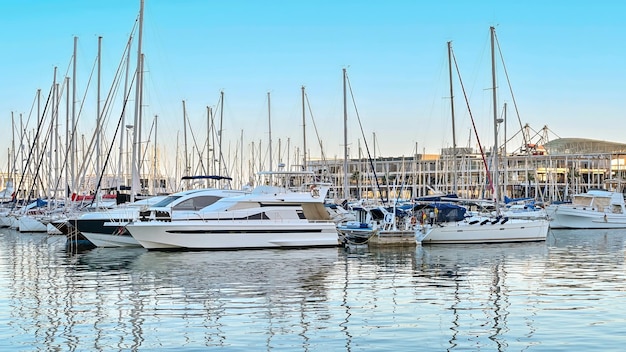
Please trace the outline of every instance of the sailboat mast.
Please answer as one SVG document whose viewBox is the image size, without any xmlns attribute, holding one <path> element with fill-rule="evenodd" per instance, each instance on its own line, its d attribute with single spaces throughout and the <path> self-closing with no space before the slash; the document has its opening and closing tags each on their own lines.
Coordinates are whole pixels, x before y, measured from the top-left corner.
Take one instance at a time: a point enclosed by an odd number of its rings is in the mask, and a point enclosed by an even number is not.
<svg viewBox="0 0 626 352">
<path fill-rule="evenodd" d="M 457 147 L 456 140 L 455 121 L 454 98 L 453 89 L 452 66 L 452 52 L 451 41 L 448 41 L 447 44 L 448 49 L 449 77 L 450 100 L 451 108 L 452 128 L 453 150 L 453 173 L 457 173 Z M 453 176 L 453 192 L 456 194 L 458 190 L 457 181 L 457 177 Z"/>
<path fill-rule="evenodd" d="M 70 134 L 70 175 L 69 179 L 72 180 L 72 189 L 77 190 L 74 189 L 75 185 L 75 162 L 77 153 L 76 130 L 76 103 L 77 61 L 76 52 L 77 54 L 77 45 L 78 37 L 74 37 L 74 42 L 72 64 L 73 68 L 72 85 L 72 104 L 71 121 L 72 119 Z"/>
<path fill-rule="evenodd" d="M 35 155 L 40 156 L 40 147 L 42 148 L 46 147 L 40 144 L 40 140 L 41 134 L 40 129 L 44 121 L 44 117 L 41 111 L 41 89 L 38 89 L 37 94 L 37 127 L 33 141 L 35 146 Z M 31 170 L 32 180 L 32 188 L 36 190 L 38 196 L 40 196 L 40 190 L 37 183 L 36 169 L 29 161 L 26 166 Z M 55 71 L 56 73 L 56 66 Z"/>
<path fill-rule="evenodd" d="M 59 141 L 59 108 L 61 101 L 60 84 L 56 82 L 55 87 L 55 109 L 53 110 L 54 122 L 54 140 L 52 144 L 55 152 L 54 155 L 54 172 L 49 173 L 54 175 L 52 179 L 55 185 L 57 185 L 60 178 L 60 159 L 59 161 L 60 154 L 59 152 L 61 148 Z M 57 191 L 57 187 L 55 187 L 47 193 L 53 193 L 54 198 L 58 198 Z M 52 181 L 49 185 L 50 189 L 53 184 Z"/>
<path fill-rule="evenodd" d="M 217 156 L 218 160 L 218 165 L 219 169 L 218 170 L 217 175 L 221 176 L 223 174 L 222 171 L 222 155 L 223 128 L 224 106 L 224 93 L 223 89 L 220 93 L 220 116 L 219 135 L 218 133 L 219 141 L 219 151 Z"/>
<path fill-rule="evenodd" d="M 346 201 L 349 197 L 348 180 L 348 153 L 347 130 L 347 85 L 346 83 L 347 73 L 345 68 L 343 68 L 343 104 L 344 126 L 344 162 L 343 169 L 344 173 L 343 186 L 343 196 Z"/>
<path fill-rule="evenodd" d="M 157 170 L 158 166 L 157 151 L 158 153 L 157 146 L 157 139 L 158 133 L 157 135 L 158 127 L 158 115 L 155 115 L 154 120 L 154 147 L 153 152 L 154 150 L 153 163 L 153 180 L 152 178 L 153 193 L 151 194 L 155 195 L 158 194 L 156 190 L 159 184 L 157 181 Z"/>
<path fill-rule="evenodd" d="M 244 184 L 243 174 L 244 162 L 244 157 L 243 153 L 244 149 L 244 130 L 242 129 L 240 133 L 240 156 L 241 154 L 240 161 L 240 169 L 238 174 L 239 176 L 239 183 L 238 188 L 242 188 Z"/>
<path fill-rule="evenodd" d="M 305 87 L 303 86 L 301 87 L 302 99 L 302 115 L 303 137 L 303 170 L 307 170 L 307 163 L 306 142 L 306 128 L 305 107 Z"/>
<path fill-rule="evenodd" d="M 102 125 L 101 116 L 101 108 L 100 104 L 101 96 L 101 52 L 102 36 L 98 37 L 97 68 L 97 77 L 96 110 L 96 160 L 95 169 L 96 173 L 104 173 L 104 170 L 102 170 L 101 151 L 101 123 Z M 100 177 L 97 174 L 96 177 Z"/>
<path fill-rule="evenodd" d="M 210 153 L 211 147 L 210 139 L 211 135 L 211 114 L 210 107 L 206 106 L 207 129 L 206 134 L 207 132 L 206 143 L 206 148 L 207 152 L 206 159 L 206 175 L 210 175 L 211 173 L 211 151 Z M 207 181 L 206 185 L 209 186 L 209 180 L 205 180 Z"/>
<path fill-rule="evenodd" d="M 494 163 L 493 170 L 493 178 L 494 192 L 493 196 L 496 204 L 496 209 L 498 209 L 499 194 L 498 167 L 498 134 L 497 129 L 498 129 L 497 106 L 496 82 L 495 51 L 495 29 L 492 25 L 490 28 L 491 45 L 492 79 L 492 93 L 494 133 L 494 152 L 493 159 Z"/>
<path fill-rule="evenodd" d="M 141 113 L 142 80 L 142 49 L 143 27 L 143 20 L 144 0 L 140 0 L 138 40 L 137 51 L 137 82 L 135 92 L 135 110 L 133 136 L 132 159 L 132 176 L 130 201 L 135 202 L 135 195 L 137 191 L 136 187 L 139 180 L 138 158 L 139 156 L 139 141 L 138 137 L 141 127 L 140 125 Z"/>
<path fill-rule="evenodd" d="M 69 91 L 70 77 L 66 75 L 65 80 L 65 86 L 67 91 L 66 95 L 65 124 L 66 128 L 65 135 L 65 146 L 66 154 L 68 150 L 69 152 L 70 138 L 70 93 Z M 68 155 L 64 155 L 64 175 L 65 175 L 63 187 L 63 198 L 67 198 L 69 195 L 67 191 L 71 175 L 70 174 L 67 165 Z M 65 204 L 66 208 L 69 204 L 66 200 Z"/>
<path fill-rule="evenodd" d="M 17 185 L 16 179 L 17 173 L 17 157 L 15 143 L 15 122 L 14 113 L 12 110 L 11 115 L 11 130 L 12 134 L 11 145 L 10 157 L 13 161 L 12 165 L 9 161 L 10 178 L 15 188 Z M 15 194 L 14 200 L 17 196 L 18 189 L 14 188 L 14 196 Z"/>
<path fill-rule="evenodd" d="M 504 104 L 504 114 L 502 122 L 504 123 L 504 137 L 501 139 L 505 142 L 502 145 L 502 156 L 503 154 L 502 163 L 504 166 L 502 172 L 504 179 L 502 183 L 504 192 L 503 196 L 506 196 L 506 191 L 508 188 L 508 183 L 509 167 L 507 159 L 508 159 L 506 151 L 506 146 L 507 136 L 506 132 L 507 114 L 506 112 L 507 108 L 506 101 Z"/>
<path fill-rule="evenodd" d="M 52 184 L 52 180 L 55 179 L 58 165 L 58 157 L 56 140 L 55 129 L 58 124 L 57 118 L 58 106 L 58 94 L 57 71 L 57 66 L 54 67 L 53 82 L 51 89 L 52 91 L 51 98 L 52 96 L 52 110 L 50 114 L 51 121 L 50 122 L 50 128 L 49 133 L 51 137 L 48 142 L 49 151 L 55 151 L 54 161 L 49 159 L 47 177 L 47 188 L 42 190 L 47 199 L 51 199 L 53 195 Z M 42 152 L 45 152 L 46 145 L 44 143 Z"/>
<path fill-rule="evenodd" d="M 130 48 L 132 40 L 132 36 L 129 37 L 127 54 L 126 57 L 125 78 L 124 89 L 124 99 L 122 113 L 122 126 L 128 128 L 126 124 L 126 109 L 128 102 L 128 94 L 130 63 Z M 121 190 L 120 186 L 126 183 L 126 179 L 125 175 L 127 175 L 129 171 L 128 167 L 128 163 L 126 163 L 126 167 L 123 172 L 122 162 L 124 158 L 125 149 L 123 131 L 120 137 L 119 157 L 118 162 L 118 171 L 122 178 L 117 185 L 117 190 L 120 191 Z M 126 157 L 127 160 L 127 154 Z"/>
<path fill-rule="evenodd" d="M 272 145 L 271 124 L 271 109 L 270 92 L 267 93 L 268 103 L 268 111 L 269 139 L 269 172 L 273 171 L 272 149 Z"/>
<path fill-rule="evenodd" d="M 183 124 L 184 132 L 183 130 L 184 142 L 183 140 L 184 146 L 184 156 L 185 154 L 184 161 L 184 175 L 191 175 L 190 170 L 190 165 L 188 159 L 187 138 L 187 124 L 186 111 L 186 107 L 185 100 L 182 101 L 183 111 Z"/>
</svg>

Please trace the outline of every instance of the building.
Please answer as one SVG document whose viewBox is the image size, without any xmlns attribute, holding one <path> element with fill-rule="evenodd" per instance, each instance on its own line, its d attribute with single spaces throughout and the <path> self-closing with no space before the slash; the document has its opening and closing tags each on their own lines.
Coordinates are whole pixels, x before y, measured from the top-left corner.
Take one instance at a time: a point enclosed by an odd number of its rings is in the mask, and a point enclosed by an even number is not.
<svg viewBox="0 0 626 352">
<path fill-rule="evenodd" d="M 571 195 L 595 188 L 606 188 L 608 183 L 621 186 L 621 180 L 626 180 L 626 144 L 578 138 L 565 138 L 551 141 L 543 145 L 530 145 L 524 151 L 500 157 L 498 167 L 500 184 L 499 193 L 511 197 L 530 197 L 547 202 L 568 200 Z M 469 148 L 457 148 L 456 153 L 450 149 L 443 149 L 440 155 L 418 154 L 407 157 L 379 157 L 373 160 L 363 159 L 350 159 L 347 163 L 350 198 L 390 201 L 397 199 L 410 199 L 435 194 L 456 194 L 464 198 L 490 198 L 494 195 L 491 183 L 493 166 L 491 155 L 482 155 Z M 334 198 L 339 199 L 343 196 L 344 164 L 343 159 L 310 161 L 308 167 L 336 186 L 330 192 Z"/>
</svg>

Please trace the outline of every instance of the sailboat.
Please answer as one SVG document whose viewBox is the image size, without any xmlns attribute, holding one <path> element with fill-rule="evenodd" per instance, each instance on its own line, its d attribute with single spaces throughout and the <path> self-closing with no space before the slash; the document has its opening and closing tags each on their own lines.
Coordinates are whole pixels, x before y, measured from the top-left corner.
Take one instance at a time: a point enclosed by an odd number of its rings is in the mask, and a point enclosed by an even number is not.
<svg viewBox="0 0 626 352">
<path fill-rule="evenodd" d="M 498 173 L 498 124 L 503 121 L 498 119 L 497 110 L 495 66 L 495 28 L 490 26 L 491 42 L 492 76 L 492 89 L 494 124 L 494 147 L 493 190 L 495 210 L 494 214 L 484 215 L 480 213 L 469 215 L 462 209 L 456 209 L 454 213 L 460 217 L 452 216 L 435 203 L 430 207 L 422 211 L 422 220 L 416 230 L 416 242 L 423 244 L 462 243 L 493 243 L 516 242 L 543 241 L 547 238 L 550 223 L 548 219 L 528 219 L 510 218 L 502 215 L 499 208 Z"/>
<path fill-rule="evenodd" d="M 347 94 L 348 82 L 346 69 L 343 68 L 343 101 L 344 125 L 343 197 L 346 201 L 346 208 L 355 218 L 340 222 L 337 227 L 341 240 L 344 245 L 378 244 L 392 242 L 406 242 L 414 245 L 414 237 L 416 220 L 405 208 L 411 205 L 403 205 L 397 200 L 390 204 L 388 199 L 384 200 L 377 180 L 376 171 L 366 143 L 367 155 L 377 188 L 381 195 L 379 201 L 374 201 L 369 204 L 362 199 L 358 203 L 350 205 L 347 201 L 351 196 L 350 191 L 348 161 L 349 157 L 347 135 Z"/>
</svg>

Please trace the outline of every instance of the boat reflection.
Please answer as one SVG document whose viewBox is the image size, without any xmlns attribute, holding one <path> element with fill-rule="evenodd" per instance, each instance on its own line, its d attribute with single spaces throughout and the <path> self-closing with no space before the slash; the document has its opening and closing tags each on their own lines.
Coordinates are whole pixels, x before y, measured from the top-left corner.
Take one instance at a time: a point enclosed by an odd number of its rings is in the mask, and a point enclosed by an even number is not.
<svg viewBox="0 0 626 352">
<path fill-rule="evenodd" d="M 78 350 L 89 344 L 95 350 L 137 350 L 141 348 L 181 348 L 181 340 L 194 347 L 234 346 L 249 338 L 258 341 L 258 335 L 246 337 L 246 324 L 267 324 L 266 349 L 271 350 L 274 338 L 293 336 L 295 345 L 305 346 L 316 321 L 323 321 L 325 313 L 322 309 L 315 310 L 316 302 L 326 302 L 328 293 L 326 277 L 337 261 L 339 248 L 208 252 L 149 252 L 141 248 L 100 248 L 78 253 L 66 252 L 64 241 L 45 235 L 28 236 L 23 234 L 4 233 L 2 244 L 4 248 L 3 267 L 12 267 L 10 276 L 3 280 L 9 292 L 11 320 L 29 322 L 12 328 L 23 336 L 33 336 L 26 344 L 45 346 L 47 350 Z M 285 321 L 293 322 L 288 327 L 281 324 Z M 204 341 L 196 341 L 199 335 L 204 336 Z"/>
<path fill-rule="evenodd" d="M 154 337 L 154 327 L 144 321 L 173 321 L 182 323 L 178 332 L 184 340 L 192 341 L 199 332 L 186 324 L 202 324 L 207 346 L 227 346 L 233 343 L 232 336 L 228 339 L 228 329 L 237 326 L 245 327 L 252 321 L 269 321 L 266 341 L 270 349 L 275 334 L 282 334 L 277 324 L 273 329 L 271 323 L 291 319 L 294 309 L 299 310 L 300 324 L 292 327 L 295 336 L 300 336 L 302 345 L 306 343 L 308 328 L 316 318 L 311 313 L 311 302 L 327 300 L 327 289 L 325 285 L 325 277 L 337 260 L 338 248 L 321 248 L 296 250 L 258 250 L 203 252 L 142 252 L 126 265 L 130 278 L 132 291 L 127 292 L 123 300 L 116 304 L 131 305 L 136 318 L 132 322 L 137 340 L 147 334 Z M 119 257 L 119 249 L 102 248 L 85 255 L 83 261 L 90 267 L 100 267 L 107 252 L 117 255 L 121 263 L 128 257 Z M 298 297 L 308 297 L 303 301 Z"/>
<path fill-rule="evenodd" d="M 437 311 L 450 312 L 449 317 L 445 313 L 440 316 L 443 326 L 447 325 L 450 332 L 448 350 L 472 346 L 483 346 L 500 351 L 506 349 L 513 327 L 509 326 L 509 315 L 519 317 L 525 314 L 526 330 L 522 334 L 528 338 L 532 338 L 534 332 L 533 311 L 527 307 L 534 305 L 535 296 L 533 292 L 540 286 L 545 267 L 545 258 L 550 254 L 544 242 L 530 243 L 474 244 L 465 246 L 453 245 L 427 246 L 416 248 L 416 275 L 426 288 L 418 294 L 422 299 L 443 306 Z"/>
<path fill-rule="evenodd" d="M 0 267 L 6 326 L 4 337 L 15 346 L 39 350 L 204 350 L 216 347 L 232 350 L 248 350 L 250 345 L 267 350 L 363 350 L 370 346 L 389 346 L 395 350 L 414 350 L 416 345 L 431 350 L 524 350 L 537 346 L 544 350 L 558 350 L 565 339 L 550 339 L 556 334 L 577 335 L 588 351 L 600 337 L 614 350 L 619 343 L 620 311 L 615 309 L 625 300 L 622 284 L 626 279 L 624 257 L 626 231 L 564 231 L 551 232 L 546 242 L 395 247 L 319 248 L 296 250 L 254 250 L 195 252 L 154 252 L 141 249 L 98 248 L 77 253 L 67 252 L 63 237 L 0 231 Z M 580 329 L 580 325 L 593 326 L 603 325 L 603 329 Z"/>
</svg>

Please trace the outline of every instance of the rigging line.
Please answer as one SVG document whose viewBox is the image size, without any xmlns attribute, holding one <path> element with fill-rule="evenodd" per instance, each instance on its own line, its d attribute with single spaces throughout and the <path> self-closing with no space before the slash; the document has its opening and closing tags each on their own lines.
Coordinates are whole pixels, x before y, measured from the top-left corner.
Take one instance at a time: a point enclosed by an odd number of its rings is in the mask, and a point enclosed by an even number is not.
<svg viewBox="0 0 626 352">
<path fill-rule="evenodd" d="M 117 95 L 117 93 L 120 87 L 122 79 L 122 70 L 125 66 L 126 55 L 128 50 L 130 50 L 130 43 L 131 37 L 121 56 L 121 59 L 119 63 L 116 71 L 113 77 L 113 81 L 109 90 L 106 98 L 99 118 L 102 126 L 106 125 L 108 120 L 114 99 Z"/>
<path fill-rule="evenodd" d="M 60 92 L 59 92 L 57 101 L 55 101 L 55 105 L 53 114 L 53 118 L 56 115 L 58 119 L 58 111 L 61 104 L 61 98 L 65 89 L 66 87 L 68 92 L 69 95 L 69 87 L 65 86 L 68 81 L 68 79 L 64 79 L 61 88 Z M 56 182 L 53 189 L 58 189 L 62 176 L 64 168 L 66 164 L 67 159 L 67 155 L 65 155 L 60 169 L 58 172 L 58 176 Z M 58 125 L 58 120 L 57 123 Z"/>
<path fill-rule="evenodd" d="M 220 120 L 219 132 L 215 129 L 215 117 L 213 114 L 211 117 L 211 123 L 213 127 L 213 132 L 212 130 L 213 136 L 218 137 L 219 143 L 220 148 L 219 149 L 218 156 L 219 160 L 223 166 L 224 170 L 224 176 L 230 177 L 225 157 L 221 147 L 222 143 L 223 132 L 223 128 L 222 123 L 224 122 Z M 223 111 L 224 105 L 224 99 L 220 98 L 216 107 L 216 111 L 218 107 Z M 218 170 L 217 175 L 222 176 L 222 170 Z M 230 184 L 230 181 L 227 182 Z M 243 156 L 243 150 L 242 153 Z"/>
<path fill-rule="evenodd" d="M 33 141 L 38 141 L 40 136 L 41 130 L 43 123 L 43 117 L 41 121 L 38 125 L 36 133 L 33 139 L 27 160 L 26 166 L 30 165 L 30 162 L 33 155 L 36 143 Z M 41 116 L 45 116 L 45 114 L 52 98 L 53 89 L 50 89 L 48 97 Z M 24 181 L 25 176 L 26 168 L 22 172 L 21 179 L 20 177 L 20 182 L 17 189 L 19 191 Z M 37 178 L 37 173 L 33 177 L 33 184 L 35 183 Z M 30 191 L 27 195 L 27 200 L 30 201 Z M 38 172 L 41 161 L 35 171 Z M 17 195 L 17 191 L 12 199 L 14 200 Z M 17 202 L 14 202 L 12 209 L 15 207 Z"/>
<path fill-rule="evenodd" d="M 83 178 L 80 184 L 84 184 L 84 179 L 86 175 L 87 170 L 90 166 L 90 162 L 86 161 L 90 159 L 95 149 L 96 136 L 100 133 L 101 126 L 96 126 L 96 129 L 91 138 L 90 143 L 86 150 L 88 156 L 90 157 L 85 158 L 84 164 L 81 167 L 78 174 L 75 176 L 78 178 Z M 103 174 L 106 167 L 104 165 L 101 170 L 94 170 L 94 175 L 99 173 Z M 128 101 L 128 91 L 124 101 L 123 108 L 125 109 L 126 102 Z M 72 137 L 72 141 L 75 136 L 74 133 L 76 129 L 76 126 L 74 126 Z M 96 167 L 92 163 L 91 166 Z M 135 78 L 133 75 L 133 82 Z M 78 184 L 75 181 L 74 184 Z M 115 139 L 114 135 L 113 142 Z M 112 145 L 114 143 L 109 143 Z M 132 82 L 131 85 L 132 88 Z"/>
<path fill-rule="evenodd" d="M 72 128 L 69 142 L 67 146 L 66 145 L 65 159 L 63 163 L 63 167 L 65 167 L 67 163 L 69 157 L 70 149 L 76 137 L 76 133 L 78 122 L 80 119 L 80 111 L 75 125 Z M 124 51 L 124 56 L 130 49 L 132 42 L 133 36 L 132 38 L 132 34 L 127 42 L 127 45 Z M 128 96 L 126 96 L 123 104 L 123 108 L 128 102 Z M 93 74 L 93 69 L 88 82 L 88 87 L 92 79 Z M 76 183 L 78 179 L 72 180 L 73 186 L 77 188 Z M 72 175 L 75 176 L 79 175 L 83 172 L 80 169 L 78 175 Z M 132 83 L 131 81 L 130 87 L 132 87 Z M 132 79 L 134 82 L 134 75 Z M 69 93 L 69 86 L 68 88 L 68 95 Z M 82 111 L 82 104 L 81 109 Z M 84 103 L 84 97 L 83 100 Z M 118 70 L 119 72 L 119 67 Z"/>
<path fill-rule="evenodd" d="M 326 168 L 327 175 L 325 176 L 328 176 L 328 172 L 330 169 L 324 150 L 322 140 L 320 137 L 318 128 L 313 115 L 312 110 L 308 96 L 308 93 L 305 92 L 305 98 L 311 120 L 314 128 L 318 143 L 320 147 L 320 152 L 323 163 L 323 164 Z"/>
<path fill-rule="evenodd" d="M 191 139 L 193 140 L 193 144 L 196 149 L 196 154 L 198 154 L 198 162 L 201 164 L 199 165 L 201 170 L 206 173 L 206 168 L 204 165 L 204 158 L 202 157 L 202 153 L 199 147 L 198 146 L 198 141 L 196 137 L 195 133 L 193 133 L 193 128 L 189 128 L 189 132 L 191 132 Z M 191 126 L 191 122 L 189 120 L 189 116 L 185 116 L 188 125 Z M 206 146 L 203 142 L 203 148 Z"/>
<path fill-rule="evenodd" d="M 76 122 L 79 122 L 86 99 L 87 93 L 88 95 L 89 87 L 91 86 L 91 82 L 97 65 L 97 57 L 92 68 L 92 69 L 90 73 L 89 78 L 87 82 L 87 87 L 85 90 L 77 116 L 77 118 Z M 74 128 L 76 127 L 75 125 Z"/>
<path fill-rule="evenodd" d="M 486 171 L 486 175 L 489 187 L 492 192 L 494 191 L 493 184 L 487 163 L 482 145 L 480 141 L 473 116 L 463 82 L 461 78 L 460 72 L 456 58 L 452 50 L 452 56 L 460 83 L 461 89 L 462 90 L 471 120 L 475 136 L 476 136 L 480 151 L 482 160 Z"/>
<path fill-rule="evenodd" d="M 14 155 L 13 156 L 13 164 L 15 170 L 17 167 L 17 163 L 18 155 L 22 153 L 25 148 L 24 140 L 28 138 L 27 137 L 24 127 L 24 130 L 21 128 L 25 125 L 21 124 L 19 126 L 15 126 L 15 128 L 19 132 L 20 138 L 19 146 L 17 151 L 13 150 Z M 26 126 L 28 126 L 31 117 L 34 112 L 35 107 L 37 100 L 37 95 L 35 95 L 27 119 Z M 21 117 L 20 120 L 21 122 Z"/>
<path fill-rule="evenodd" d="M 519 111 L 515 96 L 513 93 L 512 87 L 506 66 L 504 60 L 500 45 L 495 30 L 493 33 L 500 57 L 503 69 L 511 95 L 514 107 L 520 128 L 521 129 L 523 128 Z M 528 145 L 529 142 L 524 134 L 524 145 Z M 526 147 L 527 153 L 530 153 L 530 149 Z"/>
<path fill-rule="evenodd" d="M 147 142 L 149 142 L 153 132 L 156 121 L 156 119 L 153 119 L 150 130 L 149 130 Z M 144 148 L 143 153 L 141 157 L 141 160 L 146 160 L 146 156 L 148 151 L 150 148 L 148 148 L 148 144 L 146 144 L 146 148 Z M 119 121 L 118 124 L 119 126 Z M 156 159 L 156 154 L 155 157 Z"/>
<path fill-rule="evenodd" d="M 113 140 L 115 140 L 115 136 L 117 136 L 125 116 L 126 104 L 123 104 L 122 108 L 116 129 L 114 133 Z M 105 170 L 110 159 L 114 145 L 114 143 L 110 143 L 109 150 L 108 150 L 106 158 L 102 167 L 103 170 Z M 104 172 L 101 172 L 95 189 L 94 193 L 97 197 L 97 195 L 100 189 L 101 183 L 104 176 Z M 124 101 L 127 102 L 130 94 L 131 94 L 132 88 L 136 75 L 134 75 L 129 88 L 126 94 Z M 96 197 L 93 197 L 91 200 L 90 205 L 92 205 Z"/>
<path fill-rule="evenodd" d="M 28 195 L 28 204 L 30 201 L 30 194 L 33 194 L 38 182 L 42 190 L 47 191 L 49 187 L 45 187 L 43 183 L 43 178 L 39 176 L 39 172 L 44 164 L 46 158 L 44 158 L 46 151 L 45 145 L 46 147 L 52 135 L 52 132 L 55 126 L 53 116 L 53 112 L 50 112 L 50 121 L 48 129 L 47 127 L 45 138 L 41 144 L 42 148 L 41 152 L 37 156 L 39 160 L 36 166 L 35 173 L 33 177 L 33 181 L 29 190 Z M 48 103 L 42 115 L 42 118 L 48 110 Z M 51 167 L 52 162 L 50 159 L 50 165 L 47 166 Z M 51 97 L 50 100 L 54 100 L 54 97 Z M 51 91 L 55 91 L 52 88 Z M 43 118 L 42 119 L 42 125 L 43 123 Z"/>
<path fill-rule="evenodd" d="M 206 169 L 204 163 L 204 159 L 202 155 L 201 149 L 198 146 L 197 140 L 192 128 L 189 128 L 192 138 L 193 142 L 193 146 L 194 146 L 196 150 L 196 154 L 198 155 L 200 167 L 202 171 L 206 173 Z M 187 112 L 185 112 L 185 118 L 187 122 L 188 125 L 191 126 L 191 123 L 189 118 Z"/>
<path fill-rule="evenodd" d="M 76 124 L 72 128 L 72 132 L 70 141 L 72 145 L 75 140 L 77 127 L 81 117 L 83 108 L 85 103 L 87 94 L 91 85 L 97 62 L 97 57 L 92 67 L 84 94 L 76 117 Z M 82 179 L 84 182 L 84 174 L 81 178 L 82 173 L 86 172 L 86 167 L 87 161 L 91 156 L 90 154 L 91 144 L 87 150 L 83 150 L 83 154 L 85 157 L 79 171 L 75 176 L 76 178 L 73 182 L 74 186 L 78 184 L 78 179 Z"/>
<path fill-rule="evenodd" d="M 24 169 L 22 171 L 19 184 L 15 192 L 12 199 L 13 203 L 11 210 L 13 210 L 17 204 L 16 199 L 18 193 L 24 181 L 26 170 L 28 168 L 30 168 L 30 163 L 32 155 L 34 152 L 35 144 L 34 141 L 31 145 Z M 33 140 L 38 140 L 41 131 L 41 127 L 43 123 L 43 119 L 40 121 L 38 121 L 36 133 Z M 50 101 L 52 94 L 52 89 L 51 89 L 45 104 L 44 108 L 42 115 L 43 117 Z M 27 138 L 25 131 L 23 131 L 22 140 L 23 143 L 23 138 Z"/>
<path fill-rule="evenodd" d="M 376 182 L 376 186 L 379 192 L 381 201 L 385 206 L 388 202 L 382 198 L 382 193 L 379 181 L 375 170 L 367 141 L 365 137 L 363 129 L 358 111 L 351 86 L 349 78 L 346 73 L 346 77 L 348 84 L 349 89 L 355 111 L 362 136 L 363 136 L 364 142 L 368 156 L 368 160 L 373 173 L 374 178 Z"/>
</svg>

